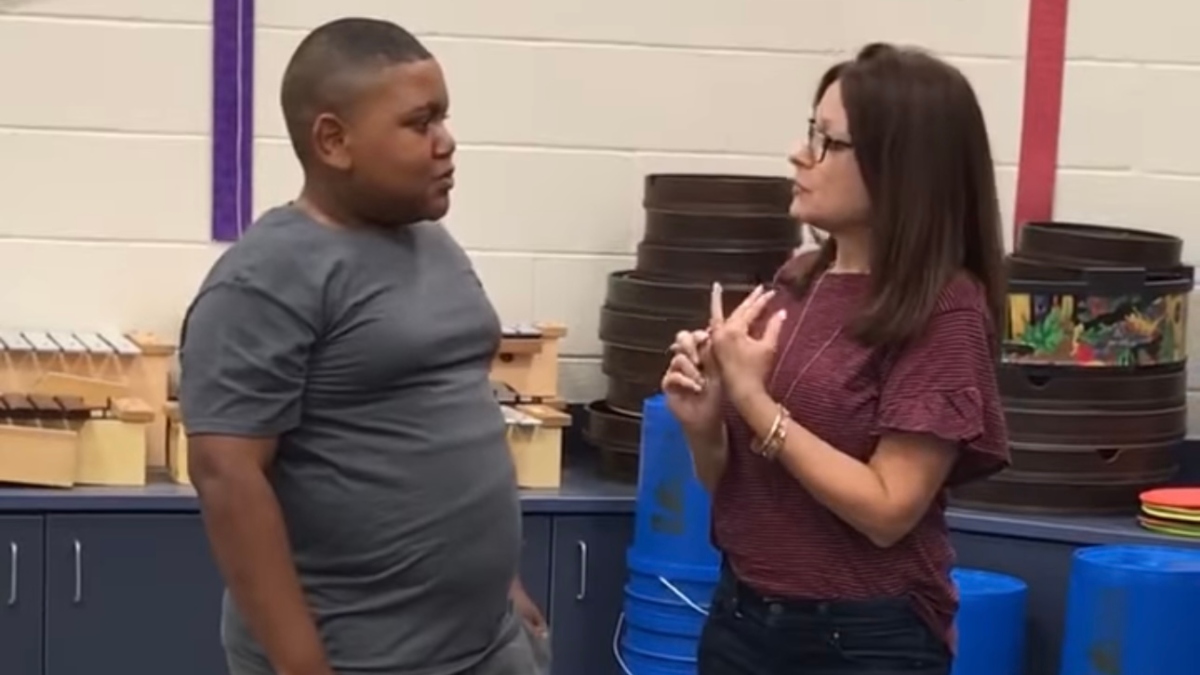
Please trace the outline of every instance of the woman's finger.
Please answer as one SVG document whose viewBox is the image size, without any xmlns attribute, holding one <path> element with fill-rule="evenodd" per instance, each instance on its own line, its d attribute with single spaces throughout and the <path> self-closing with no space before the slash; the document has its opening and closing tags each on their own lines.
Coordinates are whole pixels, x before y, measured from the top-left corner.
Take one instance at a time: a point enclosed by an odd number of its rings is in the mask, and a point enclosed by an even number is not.
<svg viewBox="0 0 1200 675">
<path fill-rule="evenodd" d="M 745 308 L 763 294 L 764 287 L 760 284 L 754 288 L 730 314 L 727 320 L 733 320 L 739 318 L 744 312 Z"/>
<path fill-rule="evenodd" d="M 704 377 L 700 367 L 698 359 L 692 359 L 680 354 L 674 357 L 670 362 L 668 370 L 680 373 L 687 377 L 703 385 Z"/>
<path fill-rule="evenodd" d="M 761 294 L 751 302 L 744 303 L 744 307 L 740 309 L 739 321 L 743 322 L 747 326 L 752 325 L 759 317 L 775 295 L 775 291 L 771 290 Z"/>
<path fill-rule="evenodd" d="M 715 329 L 724 324 L 725 319 L 722 295 L 722 288 L 719 282 L 713 282 L 710 300 L 710 329 Z"/>
<path fill-rule="evenodd" d="M 664 391 L 668 392 L 672 391 L 694 393 L 702 393 L 703 387 L 701 383 L 689 378 L 680 372 L 672 370 L 667 372 L 662 381 L 662 387 Z"/>
<path fill-rule="evenodd" d="M 707 338 L 698 348 L 699 354 L 699 358 L 697 362 L 702 370 L 711 376 L 715 374 L 716 368 L 716 364 L 713 341 Z"/>
<path fill-rule="evenodd" d="M 786 312 L 783 310 L 778 310 L 768 320 L 761 339 L 770 349 L 775 350 L 783 324 L 786 319 Z"/>
<path fill-rule="evenodd" d="M 727 320 L 726 324 L 736 325 L 739 330 L 748 330 L 749 326 L 755 321 L 762 310 L 771 300 L 775 294 L 774 290 L 765 290 L 760 285 L 743 301 Z"/>
<path fill-rule="evenodd" d="M 675 354 L 681 354 L 694 361 L 699 361 L 699 348 L 696 337 L 696 331 L 680 331 L 675 335 L 675 340 L 671 347 L 670 351 Z"/>
</svg>

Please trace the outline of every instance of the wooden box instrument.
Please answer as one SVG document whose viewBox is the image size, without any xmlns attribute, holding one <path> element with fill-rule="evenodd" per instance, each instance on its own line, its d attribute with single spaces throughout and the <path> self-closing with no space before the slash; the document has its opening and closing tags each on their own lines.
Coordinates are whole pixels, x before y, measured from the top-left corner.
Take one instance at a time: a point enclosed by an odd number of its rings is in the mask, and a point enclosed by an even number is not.
<svg viewBox="0 0 1200 675">
<path fill-rule="evenodd" d="M 188 469 L 188 440 L 185 427 L 182 422 L 178 401 L 170 401 L 163 407 L 167 423 L 166 466 L 169 476 L 173 482 L 187 485 L 191 484 Z"/>
<path fill-rule="evenodd" d="M 110 332 L 10 330 L 0 329 L 0 392 L 17 392 L 23 394 L 74 397 L 82 399 L 87 407 L 94 409 L 107 408 L 113 399 L 138 399 L 151 410 L 152 419 L 145 427 L 146 464 L 152 468 L 165 465 L 166 421 L 159 412 L 166 403 L 168 390 L 168 374 L 174 360 L 175 347 L 151 334 Z"/>
<path fill-rule="evenodd" d="M 566 335 L 566 327 L 556 323 L 543 322 L 529 325 L 513 325 L 503 327 L 503 337 L 497 353 L 492 362 L 491 380 L 502 383 L 518 394 L 522 400 L 553 405 L 558 405 L 559 340 Z"/>
<path fill-rule="evenodd" d="M 493 380 L 492 385 L 493 395 L 500 404 L 505 418 L 508 443 L 516 469 L 518 486 L 524 488 L 558 488 L 561 483 L 563 446 L 563 431 L 571 425 L 572 417 L 565 412 L 566 402 L 556 397 L 543 399 L 524 395 L 505 383 Z"/>
<path fill-rule="evenodd" d="M 102 406 L 93 405 L 81 396 L 54 396 L 43 394 L 2 394 L 0 398 L 0 481 L 19 484 L 69 488 L 76 484 L 99 485 L 144 485 L 146 481 L 147 427 L 155 417 L 154 412 L 142 401 L 132 398 L 113 398 Z"/>
<path fill-rule="evenodd" d="M 502 406 L 507 428 L 508 443 L 515 467 L 518 486 L 522 488 L 557 488 L 561 486 L 563 433 L 564 429 L 570 426 L 571 418 L 567 413 L 547 405 L 528 405 Z"/>
</svg>

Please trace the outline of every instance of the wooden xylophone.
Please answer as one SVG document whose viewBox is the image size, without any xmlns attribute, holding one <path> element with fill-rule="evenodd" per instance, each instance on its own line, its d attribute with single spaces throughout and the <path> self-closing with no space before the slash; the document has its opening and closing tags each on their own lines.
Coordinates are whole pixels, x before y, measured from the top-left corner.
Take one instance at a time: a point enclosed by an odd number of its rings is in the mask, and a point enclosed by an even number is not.
<svg viewBox="0 0 1200 675">
<path fill-rule="evenodd" d="M 147 442 L 146 428 L 155 418 L 154 411 L 141 400 L 129 397 L 112 399 L 100 406 L 89 403 L 83 396 L 12 393 L 0 394 L 0 481 L 41 486 L 67 487 L 77 484 L 106 485 L 140 485 L 145 483 Z"/>
<path fill-rule="evenodd" d="M 15 392 L 11 406 L 6 402 L 0 413 L 18 425 L 18 419 L 34 420 L 44 430 L 47 424 L 68 424 L 67 419 L 80 421 L 85 407 L 93 419 L 117 419 L 119 410 L 137 408 L 141 417 L 149 411 L 150 421 L 144 425 L 145 464 L 160 467 L 165 463 L 166 428 L 164 416 L 158 413 L 167 401 L 168 375 L 174 361 L 175 347 L 149 333 L 102 331 L 0 329 L 0 392 Z M 55 405 L 62 411 L 56 414 Z"/>
</svg>

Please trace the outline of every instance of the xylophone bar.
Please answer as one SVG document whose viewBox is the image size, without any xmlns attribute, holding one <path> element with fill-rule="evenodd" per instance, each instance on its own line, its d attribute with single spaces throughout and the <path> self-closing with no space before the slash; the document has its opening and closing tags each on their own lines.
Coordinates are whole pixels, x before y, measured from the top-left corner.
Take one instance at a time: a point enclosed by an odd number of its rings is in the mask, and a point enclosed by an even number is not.
<svg viewBox="0 0 1200 675">
<path fill-rule="evenodd" d="M 120 419 L 125 421 L 148 422 L 154 418 L 153 411 L 137 398 L 116 398 L 103 405 L 88 402 L 84 397 L 71 395 L 54 395 L 30 393 L 0 393 L 0 423 L 6 420 L 12 423 L 27 421 L 86 421 L 92 419 Z"/>
<path fill-rule="evenodd" d="M 82 397 L 72 396 L 54 396 L 35 394 L 10 394 L 0 394 L 0 423 L 28 426 L 40 426 L 58 428 L 76 428 L 89 419 L 106 416 L 105 409 L 88 406 Z"/>
<path fill-rule="evenodd" d="M 538 427 L 543 424 L 542 420 L 524 412 L 508 406 L 501 406 L 507 427 Z"/>
<path fill-rule="evenodd" d="M 116 332 L 96 332 L 50 331 L 15 329 L 0 329 L 0 348 L 6 351 L 17 352 L 26 352 L 131 356 L 142 355 L 142 349 L 126 336 Z"/>
<path fill-rule="evenodd" d="M 504 338 L 539 337 L 543 336 L 543 330 L 536 325 L 531 323 L 520 323 L 516 324 L 507 324 L 502 326 L 502 335 Z"/>
</svg>

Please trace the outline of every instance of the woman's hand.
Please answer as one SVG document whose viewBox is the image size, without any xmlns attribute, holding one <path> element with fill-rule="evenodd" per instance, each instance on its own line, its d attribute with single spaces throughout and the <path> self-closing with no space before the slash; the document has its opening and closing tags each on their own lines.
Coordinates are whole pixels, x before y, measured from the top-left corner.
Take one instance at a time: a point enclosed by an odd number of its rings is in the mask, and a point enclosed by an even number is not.
<svg viewBox="0 0 1200 675">
<path fill-rule="evenodd" d="M 661 384 L 668 407 L 684 428 L 695 430 L 707 430 L 720 424 L 721 381 L 720 372 L 714 359 L 708 330 L 680 331 L 670 349 L 674 355 L 664 376 Z"/>
<path fill-rule="evenodd" d="M 774 291 L 765 291 L 762 286 L 757 287 L 728 317 L 724 316 L 721 285 L 714 282 L 712 293 L 710 327 L 709 332 L 713 350 L 723 381 L 733 398 L 751 395 L 765 388 L 765 381 L 774 362 L 779 335 L 786 315 L 783 310 L 776 312 L 768 319 L 760 337 L 754 338 L 749 331 L 774 296 Z"/>
</svg>

